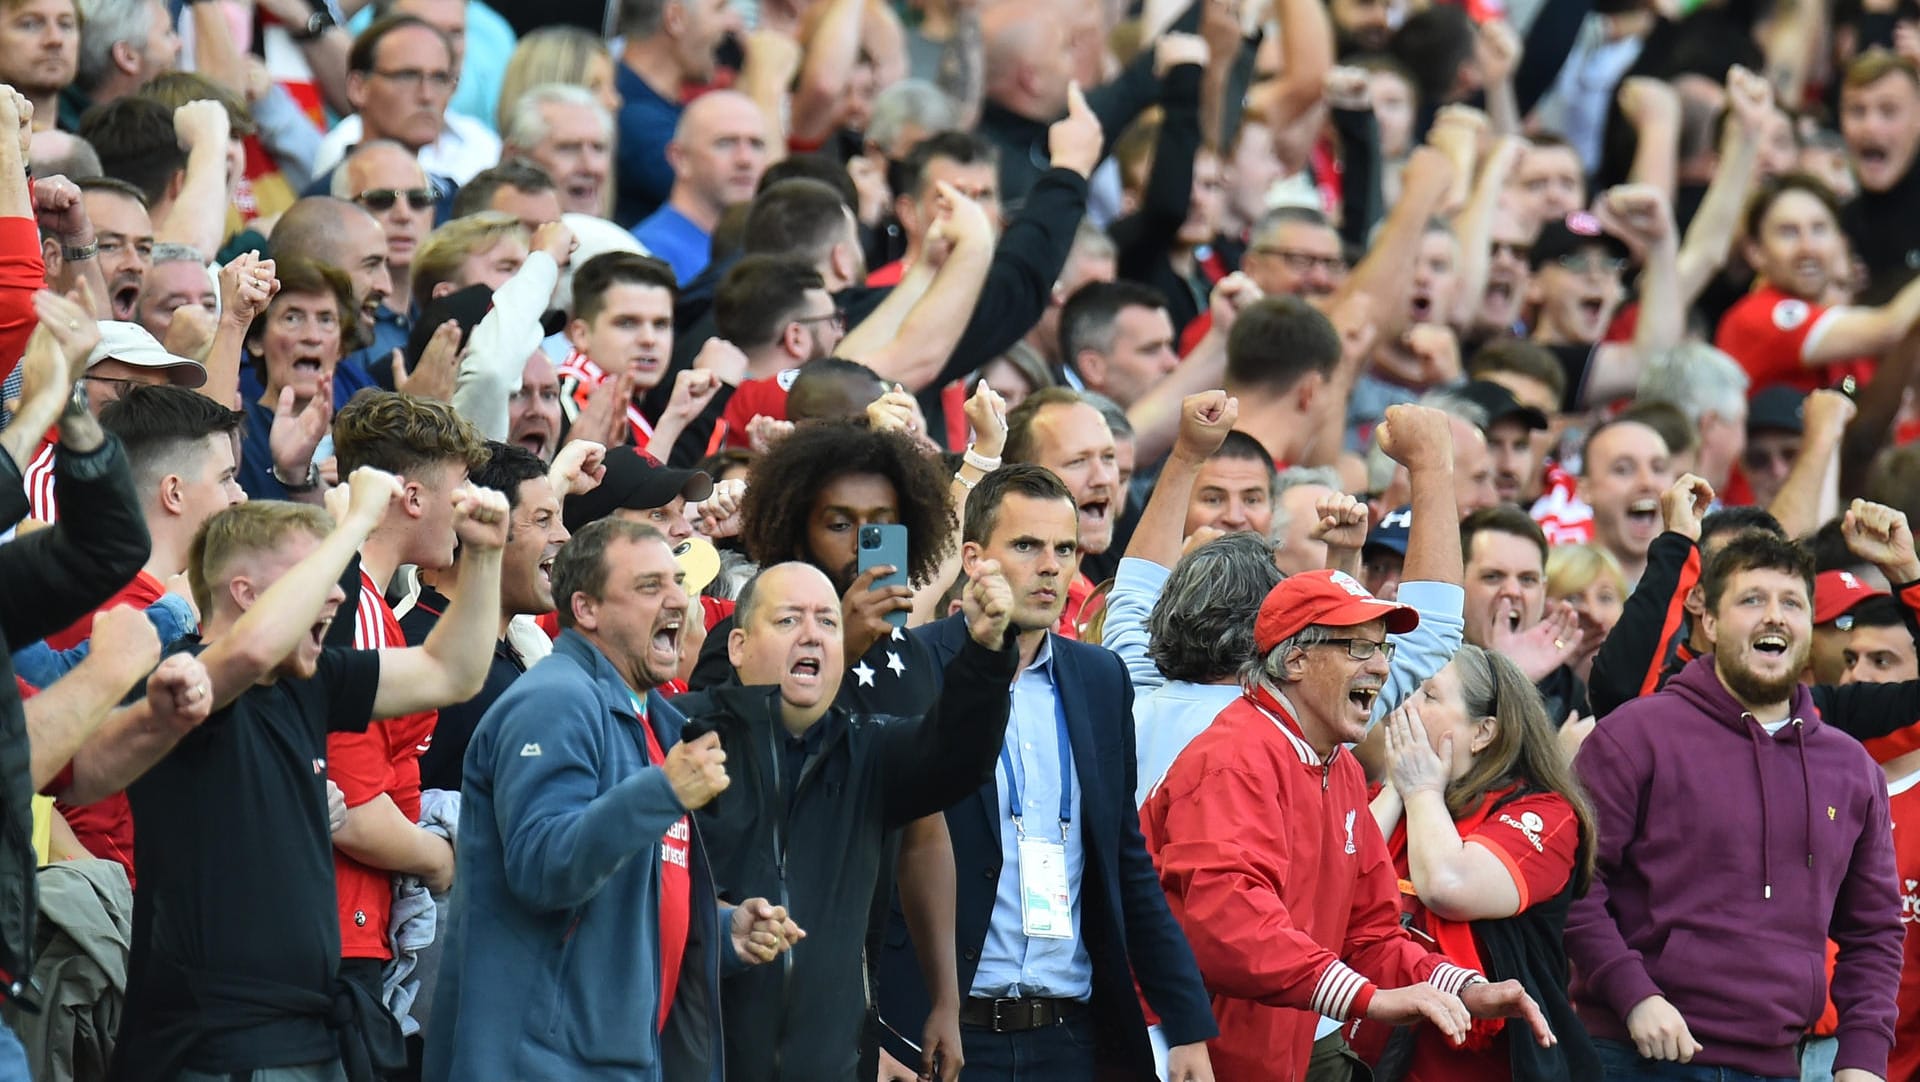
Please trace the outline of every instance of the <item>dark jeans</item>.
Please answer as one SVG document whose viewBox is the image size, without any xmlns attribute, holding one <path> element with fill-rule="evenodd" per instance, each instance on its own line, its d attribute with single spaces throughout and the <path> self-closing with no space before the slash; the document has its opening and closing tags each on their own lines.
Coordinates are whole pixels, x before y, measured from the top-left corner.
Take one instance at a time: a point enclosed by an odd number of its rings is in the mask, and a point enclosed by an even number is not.
<svg viewBox="0 0 1920 1082">
<path fill-rule="evenodd" d="M 1606 1079 L 1610 1082 L 1798 1082 L 1797 1076 L 1780 1077 L 1764 1076 L 1725 1067 L 1652 1060 L 1641 1057 L 1632 1045 L 1604 1039 L 1595 1039 L 1594 1044 Z"/>
<path fill-rule="evenodd" d="M 961 1030 L 965 1063 L 963 1074 L 967 1082 L 1090 1082 L 1094 1077 L 1094 1043 L 1092 1018 L 1084 1017 L 1057 1025 L 1016 1033 L 996 1033 L 984 1028 L 962 1025 Z"/>
</svg>

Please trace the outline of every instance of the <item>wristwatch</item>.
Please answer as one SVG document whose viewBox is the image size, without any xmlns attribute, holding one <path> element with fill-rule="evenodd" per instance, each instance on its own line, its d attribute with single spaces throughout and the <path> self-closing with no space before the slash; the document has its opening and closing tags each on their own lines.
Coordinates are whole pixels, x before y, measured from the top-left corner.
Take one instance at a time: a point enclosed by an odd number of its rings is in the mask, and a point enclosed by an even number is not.
<svg viewBox="0 0 1920 1082">
<path fill-rule="evenodd" d="M 98 246 L 97 241 L 91 241 L 84 245 L 78 246 L 62 245 L 61 251 L 63 260 L 67 262 L 79 262 L 94 259 L 98 253 Z"/>
<path fill-rule="evenodd" d="M 274 480 L 280 484 L 289 494 L 298 494 L 310 492 L 319 487 L 320 477 L 319 466 L 315 463 L 310 463 L 308 473 L 304 481 L 299 483 L 290 482 L 280 475 L 277 465 L 271 471 Z"/>
<path fill-rule="evenodd" d="M 289 28 L 290 37 L 297 42 L 310 42 L 318 39 L 328 30 L 337 25 L 330 12 L 323 6 L 313 11 L 308 17 L 304 27 Z"/>
<path fill-rule="evenodd" d="M 65 412 L 66 416 L 79 416 L 90 413 L 90 401 L 85 378 L 74 381 Z"/>
</svg>

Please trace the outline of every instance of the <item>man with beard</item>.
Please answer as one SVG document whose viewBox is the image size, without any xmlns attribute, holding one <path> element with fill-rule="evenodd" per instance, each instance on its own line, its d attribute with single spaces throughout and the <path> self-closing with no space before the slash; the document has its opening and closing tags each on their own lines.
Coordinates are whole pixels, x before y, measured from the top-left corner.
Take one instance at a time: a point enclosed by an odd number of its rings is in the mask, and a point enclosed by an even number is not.
<svg viewBox="0 0 1920 1082">
<path fill-rule="evenodd" d="M 393 290 L 386 237 L 379 222 L 366 209 L 345 200 L 316 195 L 298 201 L 282 215 L 271 236 L 267 253 L 283 267 L 293 258 L 311 260 L 343 271 L 352 283 L 353 298 L 358 307 L 358 327 L 374 327 L 378 313 Z M 357 343 L 347 343 L 346 355 L 333 371 L 334 406 L 342 409 L 357 391 L 376 384 L 366 364 L 386 361 L 357 351 Z M 240 377 L 243 399 L 256 402 L 265 391 L 254 365 L 242 365 Z"/>
<path fill-rule="evenodd" d="M 1714 343 L 1741 363 L 1755 388 L 1784 383 L 1802 392 L 1840 385 L 1850 377 L 1863 384 L 1873 375 L 1877 358 L 1893 348 L 1920 319 L 1920 283 L 1908 283 L 1885 305 L 1872 308 L 1830 304 L 1836 275 L 1845 271 L 1846 247 L 1838 226 L 1840 209 L 1832 194 L 1818 181 L 1797 173 L 1765 181 L 1747 207 L 1744 254 L 1763 282 L 1734 305 L 1721 321 Z"/>
<path fill-rule="evenodd" d="M 1668 1076 L 1667 1061 L 1769 1078 L 1799 1077 L 1798 1046 L 1821 1012 L 1828 986 L 1838 1014 L 1835 1082 L 1868 1082 L 1886 1077 L 1902 955 L 1902 934 L 1885 778 L 1859 744 L 1831 725 L 1844 711 L 1820 710 L 1799 678 L 1810 654 L 1813 574 L 1809 557 L 1780 538 L 1747 532 L 1726 543 L 1705 570 L 1702 624 L 1717 653 L 1695 660 L 1661 691 L 1621 706 L 1585 740 L 1575 764 L 1593 805 L 1599 839 L 1593 887 L 1572 905 L 1564 939 L 1574 970 L 1573 998 L 1611 1078 L 1648 1079 Z M 1824 978 L 1827 939 L 1839 946 L 1830 982 Z M 1703 764 L 1720 764 L 1706 785 Z"/>
<path fill-rule="evenodd" d="M 394 349 L 405 346 L 408 335 L 408 317 L 413 311 L 411 268 L 414 253 L 434 227 L 434 194 L 426 172 L 412 154 L 391 139 L 365 143 L 351 151 L 334 174 L 331 195 L 355 204 L 375 216 L 385 240 L 389 278 L 388 291 L 369 315 L 370 342 L 357 359 L 370 369 L 388 360 Z M 429 298 L 419 298 L 422 308 Z"/>
<path fill-rule="evenodd" d="M 154 228 L 145 196 L 133 185 L 106 176 L 79 180 L 86 217 L 93 223 L 98 251 L 97 259 L 105 284 L 113 321 L 135 322 L 137 305 L 155 242 Z"/>
</svg>

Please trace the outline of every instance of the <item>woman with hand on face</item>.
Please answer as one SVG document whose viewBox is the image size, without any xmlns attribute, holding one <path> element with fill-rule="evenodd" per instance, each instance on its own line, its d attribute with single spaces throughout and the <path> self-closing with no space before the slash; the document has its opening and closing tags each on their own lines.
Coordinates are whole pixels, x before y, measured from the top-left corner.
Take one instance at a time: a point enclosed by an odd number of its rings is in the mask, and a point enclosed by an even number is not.
<svg viewBox="0 0 1920 1082">
<path fill-rule="evenodd" d="M 1494 981 L 1518 979 L 1539 1004 L 1559 1041 L 1553 1048 L 1508 1038 L 1502 1022 L 1476 1021 L 1463 1045 L 1456 1046 L 1431 1026 L 1391 1032 L 1365 1024 L 1353 1038 L 1355 1050 L 1375 1064 L 1379 1082 L 1582 1080 L 1601 1077 L 1592 1047 L 1570 1004 L 1562 933 L 1569 904 L 1591 881 L 1595 838 L 1591 812 L 1533 684 L 1505 657 L 1464 643 L 1450 662 L 1384 722 L 1388 781 L 1371 805 L 1401 879 L 1403 922 L 1459 965 L 1478 969 Z"/>
</svg>

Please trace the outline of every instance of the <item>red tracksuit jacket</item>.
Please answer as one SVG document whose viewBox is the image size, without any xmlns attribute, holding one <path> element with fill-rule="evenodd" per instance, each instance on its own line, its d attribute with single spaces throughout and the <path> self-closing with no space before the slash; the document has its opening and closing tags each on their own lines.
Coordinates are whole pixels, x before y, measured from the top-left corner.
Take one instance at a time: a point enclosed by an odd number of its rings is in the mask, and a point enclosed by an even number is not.
<svg viewBox="0 0 1920 1082">
<path fill-rule="evenodd" d="M 1192 946 L 1209 991 L 1220 1036 L 1208 1045 L 1216 1076 L 1294 1082 L 1304 1076 L 1320 1014 L 1344 1021 L 1364 1014 L 1378 984 L 1396 988 L 1426 980 L 1456 994 L 1475 974 L 1420 946 L 1400 925 L 1397 881 L 1384 840 L 1371 816 L 1362 769 L 1344 749 L 1322 761 L 1278 700 L 1264 692 L 1237 700 L 1189 744 L 1141 808 L 1142 829 L 1170 904 Z"/>
</svg>

